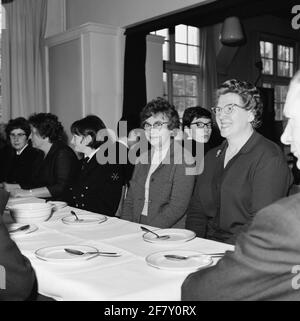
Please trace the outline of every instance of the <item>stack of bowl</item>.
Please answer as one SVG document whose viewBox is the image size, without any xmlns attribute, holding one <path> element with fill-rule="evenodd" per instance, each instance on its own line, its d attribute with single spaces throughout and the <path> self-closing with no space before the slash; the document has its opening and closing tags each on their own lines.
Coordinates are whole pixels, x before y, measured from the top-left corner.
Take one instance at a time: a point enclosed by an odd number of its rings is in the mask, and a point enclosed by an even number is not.
<svg viewBox="0 0 300 321">
<path fill-rule="evenodd" d="M 43 222 L 47 220 L 51 217 L 52 213 L 53 205 L 52 205 L 48 203 L 26 203 L 24 204 L 17 204 L 9 206 L 8 207 L 11 216 L 13 220 L 17 223 L 34 223 Z"/>
</svg>

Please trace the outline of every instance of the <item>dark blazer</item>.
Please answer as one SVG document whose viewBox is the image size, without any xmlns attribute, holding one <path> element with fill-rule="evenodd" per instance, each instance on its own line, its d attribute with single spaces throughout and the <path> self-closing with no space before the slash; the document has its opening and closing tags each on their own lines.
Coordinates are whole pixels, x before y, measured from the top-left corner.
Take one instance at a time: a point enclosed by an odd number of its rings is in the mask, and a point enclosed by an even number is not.
<svg viewBox="0 0 300 321">
<path fill-rule="evenodd" d="M 214 266 L 191 274 L 187 277 L 182 286 L 182 300 L 209 300 L 213 301 L 224 300 L 289 300 L 300 300 L 299 286 L 300 288 L 300 271 L 299 265 L 300 259 L 300 214 L 300 193 L 282 199 L 258 212 L 247 232 L 241 233 L 237 239 L 234 252 L 229 252 Z"/>
<path fill-rule="evenodd" d="M 146 164 L 138 163 L 135 168 L 128 192 L 121 211 L 121 218 L 131 221 L 140 223 L 142 218 L 143 224 L 147 224 L 155 227 L 166 228 L 175 227 L 184 228 L 185 220 L 185 213 L 193 190 L 195 175 L 187 175 L 187 171 L 193 164 L 193 159 L 190 153 L 185 152 L 186 162 L 180 162 L 179 160 L 182 154 L 182 148 L 181 143 L 176 142 L 171 144 L 167 157 L 170 159 L 170 164 L 165 164 L 161 163 L 151 176 L 149 188 L 149 202 L 148 215 L 145 217 L 141 215 L 145 200 L 145 183 L 150 167 L 150 159 Z"/>
<path fill-rule="evenodd" d="M 292 177 L 284 156 L 280 148 L 275 144 L 256 132 L 255 131 L 239 152 L 228 163 L 224 170 L 224 159 L 227 146 L 226 140 L 218 147 L 209 151 L 205 157 L 204 162 L 204 171 L 197 179 L 193 195 L 187 213 L 186 228 L 190 229 L 196 232 L 198 237 L 202 237 L 229 243 L 234 243 L 236 237 L 240 230 L 246 228 L 256 214 L 258 210 L 287 195 L 290 186 L 292 181 Z"/>
<path fill-rule="evenodd" d="M 120 201 L 122 191 L 122 187 L 124 183 L 123 168 L 118 164 L 100 164 L 97 162 L 96 155 L 94 155 L 84 168 L 85 169 L 80 170 L 75 181 L 70 186 L 65 198 L 66 202 L 71 206 L 98 213 L 110 216 L 114 216 Z"/>
<path fill-rule="evenodd" d="M 32 146 L 28 145 L 22 152 L 20 155 L 17 155 L 15 150 L 10 146 L 6 148 L 4 158 L 4 162 L 3 166 L 1 170 L 1 181 L 4 181 L 8 183 L 18 184 L 23 185 L 29 184 L 32 175 L 35 162 L 39 156 L 40 158 L 42 152 L 37 149 L 33 148 Z"/>
<path fill-rule="evenodd" d="M 25 300 L 32 297 L 37 293 L 33 293 L 36 289 L 36 280 L 34 271 L 28 259 L 22 255 L 15 243 L 11 240 L 8 232 L 2 220 L 2 213 L 0 213 L 0 301 Z M 1 189 L 0 192 L 0 197 L 2 200 L 7 192 Z M 6 286 L 6 290 L 2 288 Z M 5 268 L 5 275 L 3 274 Z"/>
<path fill-rule="evenodd" d="M 38 158 L 35 164 L 35 168 L 29 185 L 20 186 L 25 189 L 32 188 L 47 187 L 53 199 L 59 200 L 67 190 L 71 184 L 78 171 L 78 166 L 79 166 L 77 157 L 73 150 L 69 146 L 62 142 L 56 142 L 52 144 L 52 145 L 50 150 L 44 159 L 44 155 Z"/>
</svg>

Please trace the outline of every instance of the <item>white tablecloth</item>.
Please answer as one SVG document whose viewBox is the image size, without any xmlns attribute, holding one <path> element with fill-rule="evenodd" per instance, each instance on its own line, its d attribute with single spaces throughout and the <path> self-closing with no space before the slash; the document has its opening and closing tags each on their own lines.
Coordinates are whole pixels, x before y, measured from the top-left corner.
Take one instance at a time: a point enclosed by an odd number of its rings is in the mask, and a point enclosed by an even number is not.
<svg viewBox="0 0 300 321">
<path fill-rule="evenodd" d="M 196 250 L 204 253 L 219 252 L 234 249 L 231 245 L 211 241 L 197 238 L 185 243 L 179 244 L 177 246 L 161 245 L 145 242 L 141 236 L 145 233 L 140 230 L 140 225 L 115 218 L 109 218 L 106 222 L 93 226 L 80 228 L 64 224 L 61 219 L 70 213 L 71 207 L 67 207 L 54 213 L 49 221 L 37 225 L 38 230 L 30 234 L 19 236 L 12 236 L 16 242 L 23 254 L 29 258 L 36 272 L 38 283 L 38 289 L 40 293 L 58 300 L 133 300 L 137 301 L 146 300 L 180 300 L 181 284 L 190 272 L 177 272 L 153 268 L 146 263 L 145 257 L 151 253 L 170 249 Z M 94 246 L 102 251 L 119 252 L 123 255 L 119 257 L 105 257 L 101 256 L 79 263 L 60 264 L 39 260 L 34 254 L 37 249 L 48 246 L 62 245 L 63 244 L 74 245 L 78 244 Z M 87 212 L 76 209 L 78 214 Z"/>
</svg>

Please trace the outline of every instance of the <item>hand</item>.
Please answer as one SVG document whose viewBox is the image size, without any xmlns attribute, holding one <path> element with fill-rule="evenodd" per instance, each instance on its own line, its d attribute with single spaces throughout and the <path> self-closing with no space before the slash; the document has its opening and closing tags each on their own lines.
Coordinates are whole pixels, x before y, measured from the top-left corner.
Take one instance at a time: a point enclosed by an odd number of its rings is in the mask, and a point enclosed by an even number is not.
<svg viewBox="0 0 300 321">
<path fill-rule="evenodd" d="M 28 190 L 26 190 L 19 188 L 12 190 L 10 193 L 11 196 L 16 198 L 17 197 L 30 197 L 31 195 L 30 191 Z"/>
<path fill-rule="evenodd" d="M 20 185 L 18 184 L 10 184 L 5 182 L 3 183 L 3 187 L 7 192 L 11 192 L 16 189 L 20 189 Z"/>
</svg>

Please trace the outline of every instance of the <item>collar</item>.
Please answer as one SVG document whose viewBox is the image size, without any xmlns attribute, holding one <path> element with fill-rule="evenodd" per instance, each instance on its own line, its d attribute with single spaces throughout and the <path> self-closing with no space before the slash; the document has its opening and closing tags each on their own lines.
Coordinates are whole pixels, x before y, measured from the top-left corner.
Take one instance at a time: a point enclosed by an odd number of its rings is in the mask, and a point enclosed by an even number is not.
<svg viewBox="0 0 300 321">
<path fill-rule="evenodd" d="M 89 157 L 88 163 L 90 161 L 95 154 L 99 151 L 100 147 L 98 147 L 98 148 L 93 150 L 89 155 L 85 154 L 84 153 L 84 158 Z"/>
<path fill-rule="evenodd" d="M 22 153 L 28 145 L 27 143 L 20 151 L 16 151 L 16 155 L 21 155 Z"/>
<path fill-rule="evenodd" d="M 254 129 L 252 134 L 246 142 L 239 151 L 238 154 L 245 154 L 249 152 L 256 146 L 258 142 L 261 138 L 261 135 Z M 218 157 L 225 152 L 228 146 L 228 143 L 226 139 L 225 139 L 217 150 L 216 155 L 216 157 Z"/>
</svg>

